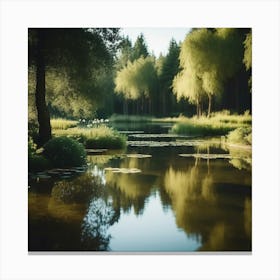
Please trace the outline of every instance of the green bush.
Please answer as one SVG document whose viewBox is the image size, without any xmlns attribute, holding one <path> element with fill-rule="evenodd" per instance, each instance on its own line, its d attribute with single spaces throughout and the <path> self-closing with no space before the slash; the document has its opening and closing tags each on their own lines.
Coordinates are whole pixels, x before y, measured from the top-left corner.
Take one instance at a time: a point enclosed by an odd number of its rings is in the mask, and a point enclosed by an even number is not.
<svg viewBox="0 0 280 280">
<path fill-rule="evenodd" d="M 84 148 L 82 144 L 73 139 L 67 137 L 61 136 L 63 137 L 57 137 L 50 140 L 44 145 L 44 149 L 43 154 L 46 158 L 50 160 L 50 161 L 54 167 L 67 167 L 80 166 L 86 164 L 86 153 Z"/>
<path fill-rule="evenodd" d="M 252 131 L 251 127 L 240 127 L 230 132 L 227 136 L 227 141 L 228 143 L 239 144 L 251 145 L 252 143 Z"/>
<path fill-rule="evenodd" d="M 43 171 L 48 169 L 51 167 L 51 163 L 45 157 L 41 155 L 32 155 L 32 154 L 28 156 L 28 170 L 31 172 Z"/>
</svg>

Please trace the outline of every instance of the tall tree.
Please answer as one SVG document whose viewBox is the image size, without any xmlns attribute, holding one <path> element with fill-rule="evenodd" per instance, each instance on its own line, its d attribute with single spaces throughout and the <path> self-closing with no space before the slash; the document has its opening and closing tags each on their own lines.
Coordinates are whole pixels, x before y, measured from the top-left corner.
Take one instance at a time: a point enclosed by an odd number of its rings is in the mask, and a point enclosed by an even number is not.
<svg viewBox="0 0 280 280">
<path fill-rule="evenodd" d="M 151 102 L 151 95 L 155 92 L 155 88 L 157 83 L 157 78 L 154 58 L 149 56 L 145 58 L 141 56 L 141 57 L 133 62 L 128 62 L 127 66 L 118 71 L 116 75 L 115 82 L 115 89 L 116 93 L 123 95 L 125 99 L 130 99 L 135 100 L 140 98 L 148 98 Z M 143 102 L 142 104 L 142 112 L 143 110 Z"/>
<path fill-rule="evenodd" d="M 141 57 L 142 55 L 145 59 L 149 54 L 148 49 L 145 40 L 144 35 L 141 33 L 137 38 L 133 47 L 132 60 L 133 61 Z"/>
<path fill-rule="evenodd" d="M 172 106 L 174 102 L 173 99 L 174 95 L 172 93 L 172 81 L 179 71 L 179 58 L 180 48 L 174 39 L 171 39 L 167 55 L 165 57 L 161 55 L 157 62 L 157 68 L 159 83 L 160 96 L 159 96 L 162 109 L 161 113 L 164 115 L 171 112 Z"/>
<path fill-rule="evenodd" d="M 46 71 L 49 69 L 54 69 L 59 72 L 66 71 L 68 77 L 72 87 L 82 94 L 86 97 L 95 94 L 93 90 L 94 86 L 92 82 L 96 76 L 96 73 L 99 69 L 107 64 L 112 63 L 114 54 L 119 37 L 118 33 L 118 29 L 107 29 L 103 28 L 99 29 L 76 29 L 68 28 L 64 29 L 58 28 L 33 28 L 28 31 L 29 47 L 29 67 L 35 68 L 36 84 L 35 96 L 39 129 L 39 144 L 42 145 L 48 141 L 51 137 L 50 117 L 46 103 Z"/>
<path fill-rule="evenodd" d="M 187 36 L 182 45 L 180 55 L 180 65 L 182 69 L 182 73 L 174 80 L 173 85 L 174 91 L 177 97 L 184 96 L 188 98 L 192 103 L 195 99 L 198 107 L 201 94 L 205 94 L 208 99 L 208 116 L 210 116 L 211 110 L 211 106 L 213 97 L 220 97 L 223 91 L 225 81 L 234 75 L 242 66 L 242 53 L 243 49 L 242 42 L 242 38 L 236 29 L 230 28 L 218 28 L 214 30 L 201 29 L 194 30 Z M 186 79 L 186 81 L 182 81 L 181 79 Z M 185 88 L 181 87 L 185 84 Z"/>
<path fill-rule="evenodd" d="M 123 38 L 122 39 L 120 45 L 119 51 L 117 56 L 116 65 L 116 69 L 119 70 L 128 65 L 126 64 L 130 61 L 133 61 L 133 49 L 131 41 L 128 36 Z"/>
</svg>

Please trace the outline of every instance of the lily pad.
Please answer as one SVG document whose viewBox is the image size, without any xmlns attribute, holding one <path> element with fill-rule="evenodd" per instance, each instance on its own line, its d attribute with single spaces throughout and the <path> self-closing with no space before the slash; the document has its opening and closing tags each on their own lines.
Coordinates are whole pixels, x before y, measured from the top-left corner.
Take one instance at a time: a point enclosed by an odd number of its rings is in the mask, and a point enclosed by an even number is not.
<svg viewBox="0 0 280 280">
<path fill-rule="evenodd" d="M 108 167 L 103 170 L 108 171 L 112 171 L 114 173 L 120 173 L 127 174 L 140 173 L 141 171 L 140 169 L 134 168 L 116 168 Z"/>
<path fill-rule="evenodd" d="M 129 146 L 136 147 L 172 147 L 189 146 L 196 146 L 200 145 L 200 143 L 196 141 L 127 141 L 127 143 Z"/>
<path fill-rule="evenodd" d="M 144 131 L 139 131 L 141 130 L 137 131 L 128 130 L 126 131 L 120 131 L 118 132 L 123 134 L 136 133 L 134 134 L 138 133 L 136 134 L 144 133 Z"/>
<path fill-rule="evenodd" d="M 152 155 L 146 154 L 127 154 L 127 157 L 130 158 L 148 158 L 152 157 Z"/>
<path fill-rule="evenodd" d="M 179 156 L 184 157 L 190 157 L 206 159 L 230 159 L 233 157 L 229 154 L 179 154 Z"/>
<path fill-rule="evenodd" d="M 86 149 L 87 154 L 98 154 L 106 152 L 108 149 Z"/>
<path fill-rule="evenodd" d="M 37 179 L 50 179 L 51 177 L 51 176 L 44 174 L 37 174 L 36 178 L 37 176 Z"/>
</svg>

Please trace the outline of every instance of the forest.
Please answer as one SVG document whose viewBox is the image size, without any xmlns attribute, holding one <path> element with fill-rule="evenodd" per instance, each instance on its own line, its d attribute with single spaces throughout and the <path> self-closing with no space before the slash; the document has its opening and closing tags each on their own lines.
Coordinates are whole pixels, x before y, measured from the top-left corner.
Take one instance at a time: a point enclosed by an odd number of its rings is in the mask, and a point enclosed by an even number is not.
<svg viewBox="0 0 280 280">
<path fill-rule="evenodd" d="M 133 45 L 129 37 L 121 36 L 119 28 L 65 29 L 53 28 L 49 29 L 29 29 L 28 35 L 29 51 L 28 79 L 29 131 L 33 136 L 37 135 L 35 142 L 41 145 L 47 142 L 52 136 L 50 118 L 62 118 L 70 120 L 81 120 L 106 119 L 114 115 L 117 119 L 121 115 L 128 116 L 177 117 L 182 116 L 191 117 L 195 115 L 199 118 L 203 116 L 210 117 L 213 112 L 225 110 L 231 114 L 243 114 L 246 110 L 250 115 L 251 109 L 251 94 L 252 36 L 251 28 L 192 28 L 183 41 L 177 42 L 171 38 L 167 54 L 156 57 L 150 53 L 143 34 L 139 34 Z"/>
<path fill-rule="evenodd" d="M 142 252 L 233 251 L 252 251 L 251 215 L 252 207 L 252 47 L 252 30 L 248 28 L 193 28 L 184 30 L 181 41 L 171 37 L 166 38 L 166 50 L 156 55 L 142 31 L 134 37 L 123 33 L 121 28 L 29 28 L 28 34 L 28 251 L 97 251 Z"/>
</svg>

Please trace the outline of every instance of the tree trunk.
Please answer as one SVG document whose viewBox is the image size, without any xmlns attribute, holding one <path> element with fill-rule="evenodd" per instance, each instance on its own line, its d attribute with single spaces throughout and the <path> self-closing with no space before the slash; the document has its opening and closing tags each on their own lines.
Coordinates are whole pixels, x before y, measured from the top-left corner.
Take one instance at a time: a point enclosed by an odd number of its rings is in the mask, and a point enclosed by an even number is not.
<svg viewBox="0 0 280 280">
<path fill-rule="evenodd" d="M 165 92 L 163 92 L 162 99 L 163 97 L 162 102 L 162 116 L 166 116 L 166 99 Z"/>
<path fill-rule="evenodd" d="M 45 63 L 43 50 L 44 48 L 44 30 L 38 30 L 38 36 L 36 60 L 36 87 L 35 96 L 37 112 L 39 127 L 39 137 L 38 141 L 39 146 L 44 145 L 51 137 L 51 132 L 50 117 L 46 102 L 45 96 L 46 92 L 45 83 Z"/>
<path fill-rule="evenodd" d="M 211 105 L 212 97 L 210 94 L 208 97 L 208 111 L 207 116 L 209 119 L 211 111 Z"/>
</svg>

